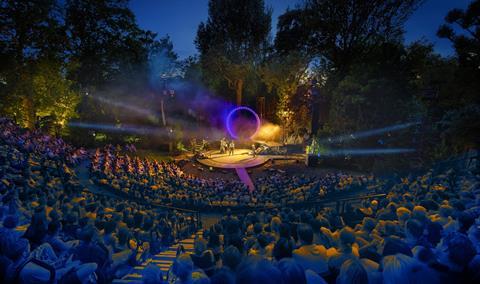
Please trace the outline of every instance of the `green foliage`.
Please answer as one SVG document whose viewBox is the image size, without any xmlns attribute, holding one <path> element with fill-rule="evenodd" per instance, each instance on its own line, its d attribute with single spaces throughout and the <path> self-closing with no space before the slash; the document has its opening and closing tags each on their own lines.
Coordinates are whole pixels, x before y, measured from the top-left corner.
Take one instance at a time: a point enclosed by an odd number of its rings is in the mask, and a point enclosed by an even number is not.
<svg viewBox="0 0 480 284">
<path fill-rule="evenodd" d="M 35 105 L 35 101 L 46 99 L 44 96 L 46 92 L 53 92 L 58 99 L 57 87 L 42 85 L 43 89 L 38 91 L 34 89 L 39 82 L 38 77 L 40 73 L 39 69 L 44 69 L 54 77 L 58 79 L 57 84 L 69 86 L 69 82 L 63 81 L 64 77 L 57 63 L 62 62 L 65 56 L 64 49 L 66 45 L 66 34 L 61 22 L 61 9 L 55 0 L 48 1 L 2 1 L 0 12 L 0 57 L 2 61 L 0 69 L 0 76 L 2 80 L 0 109 L 3 114 L 17 119 L 26 126 L 31 128 L 35 125 L 40 107 Z M 56 114 L 60 111 L 46 111 L 43 106 L 44 113 Z M 53 65 L 44 68 L 40 67 L 46 62 Z"/>
<path fill-rule="evenodd" d="M 329 63 L 329 67 L 341 72 L 345 71 L 354 61 L 359 59 L 371 48 L 385 42 L 400 41 L 403 30 L 403 24 L 411 14 L 424 0 L 377 0 L 355 1 L 307 0 L 303 5 L 293 10 L 288 11 L 279 17 L 278 28 L 275 45 L 278 50 L 286 52 L 293 50 L 305 52 L 310 55 L 322 57 Z"/>
<path fill-rule="evenodd" d="M 64 28 L 61 23 L 62 21 L 60 4 L 56 0 L 33 1 L 21 1 L 7 0 L 1 2 L 0 17 L 0 48 L 2 56 L 7 56 L 11 58 L 7 62 L 13 65 L 7 66 L 1 66 L 6 69 L 19 67 L 27 63 L 31 60 L 42 58 L 56 59 L 64 57 L 64 51 L 67 37 Z"/>
<path fill-rule="evenodd" d="M 469 103 L 480 103 L 480 96 L 478 96 L 480 89 L 480 81 L 477 79 L 480 78 L 480 20 L 480 0 L 476 0 L 471 2 L 466 10 L 454 9 L 449 12 L 445 18 L 446 23 L 440 27 L 437 33 L 439 37 L 449 39 L 453 44 L 457 53 L 459 67 L 455 75 L 458 82 L 457 99 L 461 104 L 465 105 Z"/>
<path fill-rule="evenodd" d="M 328 125 L 338 133 L 342 133 L 364 129 L 370 129 L 412 120 L 412 114 L 418 113 L 417 95 L 420 89 L 418 80 L 422 78 L 424 66 L 431 56 L 432 48 L 415 42 L 412 46 L 408 47 L 398 44 L 384 44 L 367 56 L 368 60 L 351 66 L 349 71 L 343 79 L 339 80 L 338 84 L 331 91 L 331 108 Z"/>
<path fill-rule="evenodd" d="M 250 73 L 254 72 L 268 45 L 268 37 L 271 27 L 271 11 L 266 9 L 264 0 L 209 0 L 209 17 L 207 21 L 199 25 L 195 42 L 196 46 L 199 51 L 204 80 L 210 86 L 218 90 L 226 82 L 229 88 L 235 90 L 236 102 L 239 106 L 242 102 L 242 98 L 245 82 Z"/>
<path fill-rule="evenodd" d="M 441 139 L 437 145 L 437 152 L 440 157 L 445 158 L 451 155 L 460 153 L 471 148 L 475 149 L 480 146 L 480 136 L 478 135 L 480 132 L 480 105 L 475 104 L 459 109 L 450 111 L 445 114 L 441 121 L 436 124 L 441 134 L 440 137 Z"/>
<path fill-rule="evenodd" d="M 5 95 L 10 103 L 9 107 L 3 110 L 7 114 L 17 118 L 18 122 L 27 127 L 31 127 L 40 119 L 46 117 L 53 118 L 55 124 L 63 128 L 70 119 L 76 116 L 76 107 L 80 100 L 79 94 L 72 89 L 72 82 L 66 79 L 59 63 L 48 61 L 39 61 L 29 70 L 24 70 L 21 74 L 21 79 L 12 86 Z"/>
<path fill-rule="evenodd" d="M 288 127 L 296 129 L 308 127 L 308 118 L 304 115 L 308 113 L 308 106 L 305 106 L 305 101 L 300 98 L 305 96 L 305 92 L 299 91 L 300 86 L 306 84 L 309 78 L 307 70 L 308 66 L 308 59 L 299 52 L 293 52 L 286 55 L 281 55 L 277 54 L 270 57 L 262 67 L 259 72 L 263 82 L 266 86 L 269 92 L 274 92 L 278 97 L 278 103 L 276 109 L 276 114 L 278 118 L 283 123 L 289 122 Z M 296 113 L 288 121 L 287 119 L 287 113 Z"/>
<path fill-rule="evenodd" d="M 70 59 L 78 65 L 70 74 L 71 78 L 82 88 L 99 88 L 106 83 L 121 82 L 126 78 L 139 77 L 138 74 L 144 74 L 148 68 L 147 63 L 148 51 L 145 46 L 153 43 L 155 34 L 150 32 L 141 30 L 136 23 L 133 12 L 129 9 L 127 0 L 68 0 L 66 6 L 66 27 L 70 36 L 69 41 L 71 54 Z"/>
<path fill-rule="evenodd" d="M 56 118 L 56 123 L 63 127 L 72 118 L 76 117 L 76 107 L 80 100 L 79 94 L 73 90 L 71 81 L 67 80 L 62 73 L 61 66 L 47 62 L 40 62 L 33 75 L 32 80 L 32 98 L 35 109 L 36 116 L 41 117 L 52 116 Z"/>
<path fill-rule="evenodd" d="M 176 145 L 176 150 L 182 152 L 186 152 L 187 150 L 187 148 L 185 146 L 182 142 L 183 141 L 178 141 Z"/>
</svg>

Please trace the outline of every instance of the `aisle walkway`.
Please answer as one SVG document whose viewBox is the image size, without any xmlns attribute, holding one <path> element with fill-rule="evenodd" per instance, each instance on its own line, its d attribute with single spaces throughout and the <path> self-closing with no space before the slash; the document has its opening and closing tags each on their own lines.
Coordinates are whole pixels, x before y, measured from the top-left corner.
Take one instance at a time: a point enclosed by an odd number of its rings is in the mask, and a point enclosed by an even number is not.
<svg viewBox="0 0 480 284">
<path fill-rule="evenodd" d="M 189 238 L 181 241 L 171 246 L 167 250 L 160 253 L 147 260 L 139 266 L 134 267 L 134 270 L 129 274 L 125 276 L 121 279 L 117 279 L 112 282 L 115 283 L 142 283 L 142 273 L 146 266 L 152 263 L 158 266 L 166 277 L 176 257 L 177 250 L 180 245 L 182 245 L 187 253 L 189 254 L 193 253 L 194 240 L 197 235 L 201 237 L 203 234 L 203 230 L 199 230 L 196 234 L 194 234 Z"/>
<path fill-rule="evenodd" d="M 255 187 L 246 169 L 244 168 L 235 168 L 235 170 L 241 181 L 248 187 L 250 192 L 254 191 L 255 189 Z"/>
<path fill-rule="evenodd" d="M 91 182 L 89 174 L 89 170 L 88 166 L 90 163 L 90 159 L 86 159 L 83 161 L 74 168 L 77 177 L 80 184 L 89 191 L 95 194 L 99 194 L 117 198 L 120 198 L 117 195 L 107 190 L 105 190 L 101 188 L 97 185 Z"/>
</svg>

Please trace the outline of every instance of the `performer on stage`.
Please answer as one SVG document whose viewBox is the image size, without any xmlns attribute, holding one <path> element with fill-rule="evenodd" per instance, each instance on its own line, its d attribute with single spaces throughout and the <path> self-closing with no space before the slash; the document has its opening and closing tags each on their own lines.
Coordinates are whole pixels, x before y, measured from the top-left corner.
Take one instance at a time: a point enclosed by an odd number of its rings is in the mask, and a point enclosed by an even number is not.
<svg viewBox="0 0 480 284">
<path fill-rule="evenodd" d="M 193 154 L 196 154 L 196 151 L 197 143 L 195 138 L 193 138 L 190 140 L 191 148 L 193 150 L 191 150 Z"/>
<path fill-rule="evenodd" d="M 204 139 L 202 139 L 202 151 L 207 151 L 208 149 L 208 141 Z"/>
<path fill-rule="evenodd" d="M 227 146 L 227 142 L 224 136 L 220 141 L 220 154 L 222 154 L 226 153 Z"/>
<path fill-rule="evenodd" d="M 256 149 L 255 144 L 252 144 L 252 153 L 253 157 L 256 157 Z"/>
<path fill-rule="evenodd" d="M 230 149 L 228 149 L 229 151 L 229 155 L 234 155 L 234 153 L 235 145 L 233 140 L 231 140 L 231 141 L 228 148 Z"/>
</svg>

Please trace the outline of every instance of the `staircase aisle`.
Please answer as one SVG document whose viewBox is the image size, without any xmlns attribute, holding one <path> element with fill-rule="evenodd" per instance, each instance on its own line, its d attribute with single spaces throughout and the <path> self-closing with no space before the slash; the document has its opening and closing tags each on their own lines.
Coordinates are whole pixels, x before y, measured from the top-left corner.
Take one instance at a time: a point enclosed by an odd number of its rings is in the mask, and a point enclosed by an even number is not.
<svg viewBox="0 0 480 284">
<path fill-rule="evenodd" d="M 125 276 L 121 279 L 114 279 L 113 283 L 142 283 L 142 272 L 145 267 L 151 263 L 152 263 L 158 266 L 164 274 L 165 278 L 168 274 L 168 272 L 176 257 L 177 249 L 181 244 L 184 248 L 186 253 L 189 254 L 193 253 L 194 240 L 197 235 L 201 237 L 203 234 L 203 230 L 199 230 L 196 234 L 194 234 L 189 238 L 183 240 L 171 246 L 165 251 L 161 252 L 158 254 L 147 260 L 139 266 L 134 267 L 134 270 L 129 274 Z"/>
</svg>

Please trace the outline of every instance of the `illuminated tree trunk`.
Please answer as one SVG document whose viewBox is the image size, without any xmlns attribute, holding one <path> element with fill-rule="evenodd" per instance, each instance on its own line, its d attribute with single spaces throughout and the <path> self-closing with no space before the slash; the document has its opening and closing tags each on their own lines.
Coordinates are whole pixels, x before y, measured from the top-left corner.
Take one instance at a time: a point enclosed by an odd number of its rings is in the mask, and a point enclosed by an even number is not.
<svg viewBox="0 0 480 284">
<path fill-rule="evenodd" d="M 162 123 L 165 128 L 166 126 L 166 120 L 164 108 L 164 100 L 162 97 L 161 102 L 161 113 Z"/>
<path fill-rule="evenodd" d="M 23 115 L 24 125 L 29 129 L 34 129 L 35 127 L 35 112 L 32 99 L 28 96 L 24 96 L 22 101 L 23 107 L 23 112 L 22 117 Z"/>
<path fill-rule="evenodd" d="M 237 79 L 235 83 L 236 102 L 237 106 L 241 106 L 242 104 L 242 96 L 243 86 L 244 82 L 243 79 Z"/>
</svg>

